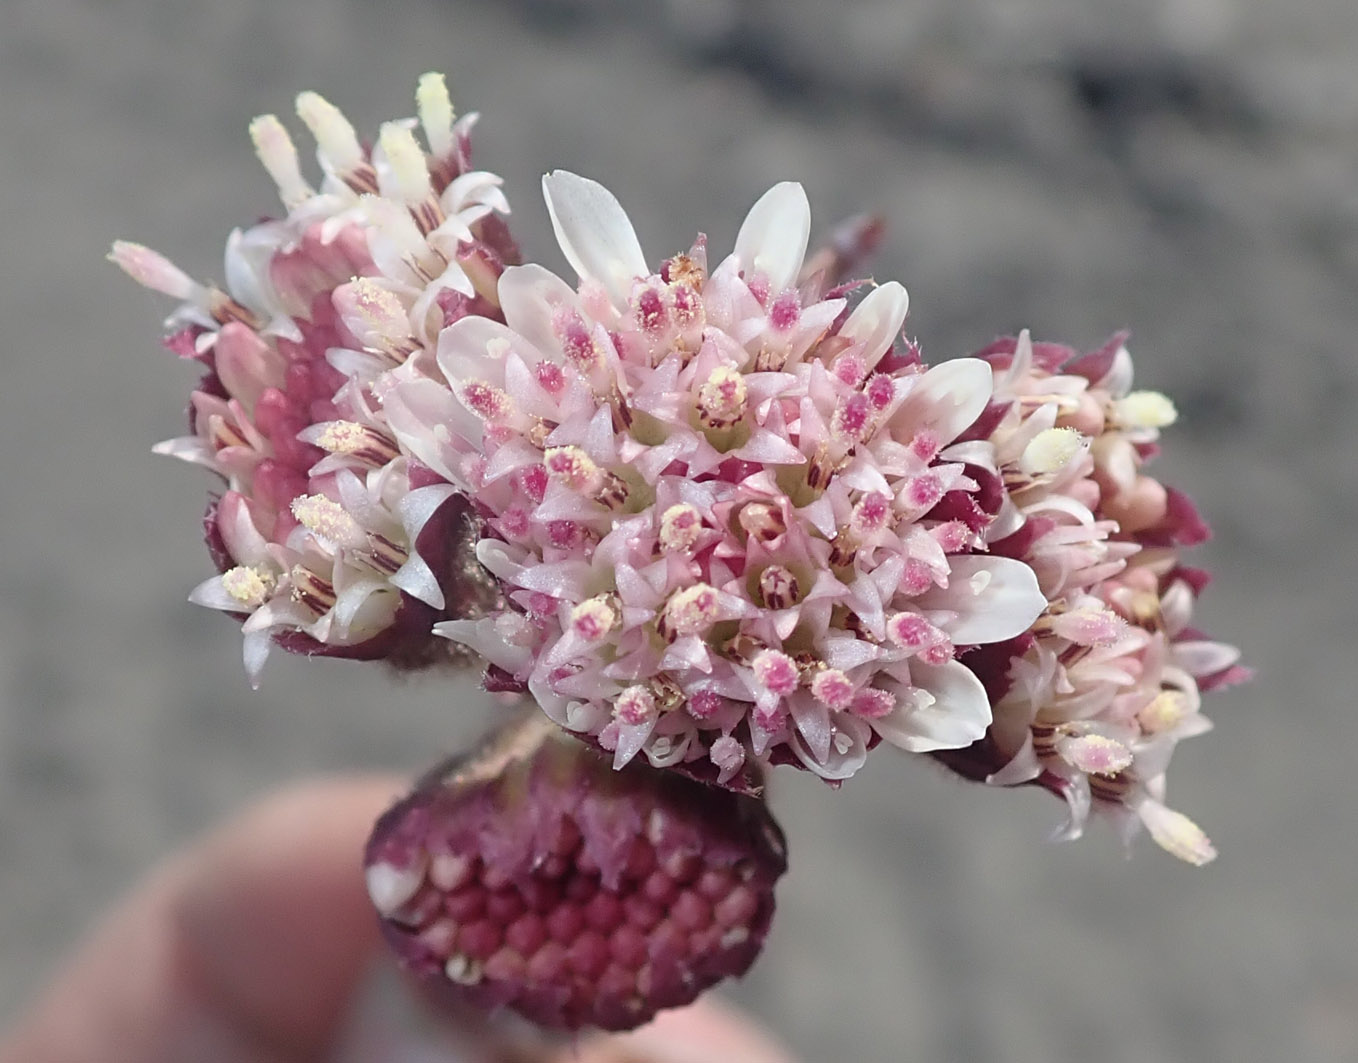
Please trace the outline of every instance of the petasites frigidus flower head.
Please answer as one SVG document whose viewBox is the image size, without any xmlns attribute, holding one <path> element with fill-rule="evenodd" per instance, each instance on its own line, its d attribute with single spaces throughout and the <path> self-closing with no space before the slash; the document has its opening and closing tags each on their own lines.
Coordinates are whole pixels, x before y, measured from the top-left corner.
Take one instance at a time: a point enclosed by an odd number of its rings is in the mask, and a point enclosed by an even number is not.
<svg viewBox="0 0 1358 1063">
<path fill-rule="evenodd" d="M 1205 864 L 1216 854 L 1207 837 L 1190 819 L 1164 805 L 1166 769 L 1177 741 L 1208 731 L 1210 723 L 1200 712 L 1201 692 L 1245 678 L 1235 648 L 1208 640 L 1190 626 L 1192 610 L 1207 574 L 1181 564 L 1180 549 L 1204 541 L 1209 531 L 1188 498 L 1145 473 L 1144 466 L 1157 452 L 1158 431 L 1175 421 L 1175 407 L 1160 393 L 1132 390 L 1132 361 L 1121 334 L 1088 356 L 1055 344 L 1034 344 L 1026 332 L 979 352 L 995 369 L 995 399 L 970 432 L 993 443 L 1008 495 L 1005 508 L 992 527 L 991 551 L 1023 560 L 1034 569 L 1048 605 L 1024 636 L 964 656 L 992 697 L 994 721 L 984 740 L 939 758 L 968 776 L 1004 786 L 1035 782 L 1064 797 L 1070 813 L 1061 837 L 1077 837 L 1091 812 L 1111 818 L 1128 838 L 1143 828 L 1167 851 L 1190 863 Z"/>
<path fill-rule="evenodd" d="M 909 299 L 897 282 L 876 285 L 853 307 L 812 280 L 798 287 L 811 219 L 801 185 L 778 183 L 755 204 L 738 233 L 734 253 L 709 270 L 704 239 L 652 270 L 618 201 L 596 182 L 559 171 L 543 179 L 547 205 L 562 249 L 580 277 L 575 288 L 535 264 L 508 268 L 497 286 L 505 323 L 467 317 L 442 332 L 436 357 L 444 378 L 402 381 L 386 395 L 386 413 L 402 446 L 473 499 L 486 521 L 477 556 L 503 587 L 504 607 L 482 619 L 444 622 L 435 629 L 488 658 L 498 688 L 528 690 L 551 719 L 612 751 L 618 767 L 637 756 L 737 784 L 747 762 L 792 762 L 835 782 L 853 774 L 879 739 L 916 752 L 967 745 L 983 734 L 991 716 L 983 687 L 955 658 L 956 648 L 1007 639 L 1024 631 L 1046 604 L 1029 567 L 976 551 L 1004 495 L 988 442 L 954 443 L 991 401 L 991 367 L 975 358 L 925 368 L 900 337 Z"/>
<path fill-rule="evenodd" d="M 762 801 L 637 763 L 615 772 L 607 760 L 539 715 L 531 715 L 472 755 L 429 777 L 377 822 L 366 855 L 368 888 L 388 939 L 403 966 L 452 997 L 488 1009 L 507 1007 L 548 1028 L 628 1030 L 649 1020 L 659 1009 L 685 1005 L 718 981 L 745 973 L 761 950 L 774 910 L 774 884 L 787 867 L 783 834 Z"/>
<path fill-rule="evenodd" d="M 167 347 L 207 369 L 189 407 L 190 435 L 163 443 L 156 450 L 208 467 L 224 480 L 224 491 L 207 512 L 207 538 L 219 572 L 195 589 L 191 600 L 242 618 L 247 670 L 254 681 L 273 642 L 306 654 L 392 658 L 412 665 L 436 654 L 431 623 L 494 596 L 473 559 L 459 556 L 458 543 L 467 539 L 468 510 L 447 485 L 401 453 L 382 409 L 376 381 L 394 368 L 416 377 L 446 322 L 468 312 L 495 314 L 495 277 L 517 253 L 500 216 L 509 212 L 496 175 L 469 169 L 469 137 L 475 114 L 455 120 L 441 76 L 429 74 L 418 84 L 418 120 L 399 121 L 383 124 L 375 147 L 365 148 L 342 113 L 314 92 L 298 96 L 297 113 L 316 138 L 322 177 L 318 188 L 308 183 L 288 133 L 276 116 L 260 116 L 249 127 L 258 155 L 280 191 L 285 215 L 233 233 L 226 244 L 225 290 L 197 283 L 160 255 L 137 244 L 117 243 L 110 257 L 138 282 L 184 301 L 170 319 Z"/>
</svg>

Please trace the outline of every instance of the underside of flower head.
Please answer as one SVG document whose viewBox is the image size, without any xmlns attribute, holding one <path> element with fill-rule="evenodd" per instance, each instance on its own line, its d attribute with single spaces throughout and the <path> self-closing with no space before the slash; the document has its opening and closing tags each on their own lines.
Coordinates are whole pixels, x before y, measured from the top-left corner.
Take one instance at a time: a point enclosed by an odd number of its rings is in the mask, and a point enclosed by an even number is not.
<svg viewBox="0 0 1358 1063">
<path fill-rule="evenodd" d="M 444 655 L 428 631 L 454 601 L 465 607 L 493 602 L 496 592 L 468 552 L 475 522 L 450 487 L 401 452 L 382 409 L 380 379 L 396 368 L 417 375 L 421 358 L 446 323 L 465 313 L 495 314 L 495 277 L 518 254 L 501 221 L 508 209 L 496 176 L 469 167 L 469 137 L 475 114 L 455 121 L 442 79 L 432 73 L 419 81 L 419 120 L 385 123 L 375 146 L 366 149 L 342 113 L 314 92 L 298 96 L 297 113 L 316 139 L 321 182 L 312 187 L 282 122 L 270 114 L 256 119 L 249 129 L 260 159 L 278 187 L 286 214 L 232 234 L 227 246 L 225 289 L 195 283 L 160 255 L 136 244 L 117 243 L 111 257 L 140 283 L 184 301 L 169 321 L 171 349 L 204 365 L 206 373 L 190 404 L 190 435 L 163 443 L 157 450 L 205 466 L 223 478 L 225 490 L 208 511 L 207 536 L 220 572 L 195 588 L 191 600 L 242 618 L 247 669 L 255 680 L 271 644 L 310 654 L 385 658 L 413 665 Z"/>
<path fill-rule="evenodd" d="M 743 974 L 758 955 L 774 912 L 773 886 L 787 866 L 783 836 L 763 802 L 639 765 L 615 773 L 603 758 L 537 715 L 509 728 L 483 749 L 430 776 L 376 824 L 365 859 L 368 888 L 388 938 L 404 966 L 449 997 L 485 1008 L 511 1008 L 547 1028 L 628 1030 L 652 1018 L 658 1009 L 685 1005 L 718 981 Z"/>
<path fill-rule="evenodd" d="M 747 761 L 792 761 L 834 781 L 850 776 L 881 738 L 911 752 L 963 746 L 983 735 L 991 714 L 982 685 L 956 658 L 959 648 L 1011 638 L 1027 628 L 1046 602 L 1026 564 L 984 553 L 984 533 L 1004 495 L 987 442 L 955 442 L 991 401 L 991 371 L 983 361 L 965 358 L 927 370 L 897 345 L 909 301 L 895 282 L 876 286 L 855 306 L 798 282 L 811 223 L 806 197 L 798 184 L 777 184 L 751 209 L 730 256 L 709 269 L 705 239 L 651 269 L 624 210 L 602 185 L 559 171 L 542 182 L 557 238 L 579 277 L 578 288 L 531 264 L 505 270 L 496 293 L 505 321 L 466 317 L 441 333 L 437 361 L 443 379 L 402 379 L 386 394 L 385 411 L 397 439 L 419 461 L 471 497 L 486 521 L 477 556 L 500 583 L 504 607 L 483 618 L 445 622 L 436 629 L 489 659 L 500 686 L 529 690 L 551 719 L 612 751 L 619 767 L 638 755 L 732 784 Z"/>
</svg>

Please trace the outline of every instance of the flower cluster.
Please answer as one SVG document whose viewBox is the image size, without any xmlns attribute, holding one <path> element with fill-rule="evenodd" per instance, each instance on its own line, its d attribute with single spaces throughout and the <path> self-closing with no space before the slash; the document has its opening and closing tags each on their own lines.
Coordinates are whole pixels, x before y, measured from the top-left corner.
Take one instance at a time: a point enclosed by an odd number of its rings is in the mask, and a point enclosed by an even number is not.
<svg viewBox="0 0 1358 1063">
<path fill-rule="evenodd" d="M 1244 677 L 1234 650 L 1198 634 L 1190 618 L 1207 576 L 1179 559 L 1208 532 L 1189 500 L 1144 472 L 1175 409 L 1162 394 L 1135 390 L 1123 335 L 1089 355 L 1022 336 L 929 368 L 902 334 L 909 301 L 901 284 L 843 281 L 882 233 L 873 218 L 853 219 L 809 258 L 810 209 L 801 185 L 777 183 L 750 209 L 729 255 L 709 265 L 706 238 L 658 263 L 647 259 L 625 210 L 601 184 L 563 171 L 542 179 L 547 210 L 576 283 L 519 259 L 498 177 L 469 168 L 470 115 L 456 121 L 441 76 L 420 79 L 415 119 L 387 123 L 369 148 L 331 103 L 304 92 L 296 110 L 317 141 L 322 180 L 313 188 L 279 119 L 258 117 L 250 131 L 285 213 L 230 236 L 224 289 L 202 285 L 140 244 L 117 243 L 111 257 L 138 282 L 179 299 L 166 346 L 206 370 L 190 401 L 189 434 L 157 449 L 210 468 L 225 484 L 206 514 L 207 544 L 218 570 L 190 596 L 242 621 L 246 670 L 256 681 L 270 647 L 420 666 L 457 654 L 484 664 L 487 689 L 529 696 L 542 710 L 445 775 L 429 776 L 376 826 L 367 856 L 369 893 L 403 962 L 465 1002 L 514 1008 L 543 1025 L 627 1028 L 749 966 L 763 942 L 785 860 L 782 836 L 759 795 L 766 765 L 793 764 L 838 785 L 880 744 L 934 757 L 965 777 L 1003 786 L 1037 783 L 1066 799 L 1072 838 L 1095 812 L 1198 865 L 1215 854 L 1200 828 L 1164 804 L 1166 768 L 1177 741 L 1207 731 L 1201 693 Z"/>
<path fill-rule="evenodd" d="M 401 446 L 472 498 L 485 523 L 476 556 L 504 587 L 504 606 L 481 618 L 445 621 L 434 629 L 473 648 L 494 666 L 500 686 L 528 690 L 551 719 L 611 750 L 619 767 L 641 752 L 656 767 L 702 762 L 719 783 L 731 782 L 749 760 L 791 760 L 832 781 L 851 776 L 879 738 L 913 752 L 964 746 L 983 735 L 991 715 L 983 686 L 956 658 L 959 648 L 1009 639 L 1025 631 L 1046 604 L 1031 569 L 1018 560 L 984 554 L 982 533 L 1002 495 L 987 443 L 952 444 L 991 402 L 991 369 L 980 359 L 962 359 L 927 369 L 897 342 L 909 301 L 898 283 L 876 286 L 854 306 L 813 279 L 798 286 L 811 220 L 800 185 L 778 184 L 755 204 L 737 236 L 734 252 L 709 269 L 704 239 L 651 270 L 623 208 L 597 183 L 560 171 L 543 180 L 559 242 L 581 279 L 575 288 L 535 264 L 505 269 L 496 293 L 505 323 L 468 316 L 440 334 L 436 360 L 444 379 L 404 378 L 384 391 L 384 409 Z"/>
<path fill-rule="evenodd" d="M 158 450 L 205 466 L 223 478 L 225 490 L 206 515 L 207 539 L 220 573 L 197 586 L 191 600 L 243 618 L 245 667 L 256 680 L 272 642 L 300 652 L 417 662 L 434 652 L 429 630 L 451 598 L 480 600 L 489 593 L 487 581 L 457 556 L 466 505 L 398 448 L 373 384 L 396 366 L 418 374 L 419 358 L 446 324 L 467 313 L 493 314 L 495 277 L 518 254 L 499 216 L 509 212 L 496 175 L 469 169 L 469 137 L 475 114 L 455 120 L 442 77 L 422 77 L 416 99 L 427 150 L 416 139 L 413 120 L 385 123 L 375 147 L 366 150 L 341 112 L 314 92 L 298 96 L 297 113 L 316 138 L 323 177 L 317 190 L 306 182 L 289 135 L 274 115 L 259 116 L 249 128 L 259 157 L 278 187 L 287 215 L 233 233 L 226 246 L 226 290 L 198 284 L 161 256 L 138 244 L 116 243 L 111 258 L 141 284 L 185 301 L 170 319 L 169 349 L 207 368 L 189 409 L 191 435 L 163 443 Z"/>
<path fill-rule="evenodd" d="M 1207 838 L 1191 820 L 1163 806 L 1165 770 L 1177 741 L 1209 730 L 1210 722 L 1199 712 L 1202 691 L 1243 678 L 1236 649 L 1207 640 L 1190 627 L 1191 608 L 1207 577 L 1181 564 L 1177 550 L 1205 540 L 1208 530 L 1187 497 L 1145 474 L 1142 466 L 1154 455 L 1159 430 L 1175 421 L 1175 408 L 1161 393 L 1132 390 L 1132 362 L 1121 335 L 1086 357 L 1059 345 L 1033 343 L 1026 332 L 977 353 L 996 370 L 995 400 L 970 433 L 993 444 L 1006 487 L 1007 505 L 991 529 L 991 551 L 1024 561 L 1035 573 L 1048 605 L 1023 637 L 966 657 L 992 695 L 994 720 L 985 740 L 943 759 L 965 773 L 1002 786 L 1036 781 L 1066 798 L 1070 814 L 1062 836 L 1078 837 L 1091 811 L 1111 816 L 1128 836 L 1143 825 L 1159 845 L 1189 863 L 1204 864 L 1216 854 Z"/>
</svg>

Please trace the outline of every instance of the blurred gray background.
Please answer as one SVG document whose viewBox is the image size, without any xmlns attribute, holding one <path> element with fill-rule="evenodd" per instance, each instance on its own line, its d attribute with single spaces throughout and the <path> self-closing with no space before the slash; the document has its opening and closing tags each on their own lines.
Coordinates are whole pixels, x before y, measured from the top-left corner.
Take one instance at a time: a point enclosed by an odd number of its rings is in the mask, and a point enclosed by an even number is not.
<svg viewBox="0 0 1358 1063">
<path fill-rule="evenodd" d="M 793 848 L 774 935 L 762 961 L 734 993 L 812 1063 L 1358 1060 L 1358 720 L 1353 691 L 1358 495 L 1358 363 L 1358 8 L 1349 0 L 954 0 L 817 3 L 812 0 L 388 0 L 191 0 L 4 0 L 0 5 L 0 801 L 0 1021 L 14 1014 L 96 912 L 171 848 L 259 792 L 306 773 L 381 766 L 412 772 L 479 729 L 487 707 L 468 683 L 390 682 L 379 667 L 274 658 L 258 694 L 248 689 L 232 624 L 184 601 L 209 568 L 197 534 L 208 477 L 149 453 L 151 443 L 178 432 L 193 373 L 157 347 L 166 305 L 101 261 L 113 237 L 141 239 L 201 276 L 218 277 L 225 232 L 277 207 L 244 133 L 248 119 L 314 87 L 344 108 L 362 131 L 412 110 L 416 76 L 445 70 L 460 110 L 482 109 L 478 161 L 504 174 L 528 250 L 558 266 L 536 176 L 557 165 L 603 178 L 629 208 L 652 257 L 686 247 L 699 226 L 724 250 L 750 202 L 776 179 L 804 181 L 821 226 L 870 206 L 891 226 L 874 272 L 911 288 L 912 326 L 931 360 L 960 355 L 1019 327 L 1086 347 L 1131 326 L 1140 384 L 1169 392 L 1182 410 L 1157 472 L 1196 495 L 1218 536 L 1197 558 L 1219 574 L 1201 609 L 1205 628 L 1244 647 L 1259 681 L 1208 703 L 1218 730 L 1179 748 L 1170 801 L 1207 827 L 1223 854 L 1208 870 L 1186 869 L 1145 841 L 1128 862 L 1105 829 L 1067 847 L 1043 843 L 1062 811 L 1045 795 L 968 788 L 921 763 L 881 755 L 837 795 L 808 778 L 782 779 L 775 795 Z"/>
</svg>

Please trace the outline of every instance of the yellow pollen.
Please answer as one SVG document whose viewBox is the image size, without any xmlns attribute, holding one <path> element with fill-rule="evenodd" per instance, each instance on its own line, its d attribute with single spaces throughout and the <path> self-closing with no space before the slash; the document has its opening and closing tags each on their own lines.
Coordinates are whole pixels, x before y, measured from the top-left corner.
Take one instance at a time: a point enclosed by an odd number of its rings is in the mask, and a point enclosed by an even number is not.
<svg viewBox="0 0 1358 1063">
<path fill-rule="evenodd" d="M 417 207 L 425 203 L 433 194 L 425 155 L 410 130 L 396 123 L 389 122 L 382 125 L 379 136 L 379 142 L 389 164 L 396 198 L 410 207 Z"/>
<path fill-rule="evenodd" d="M 316 140 L 323 160 L 336 172 L 344 174 L 363 165 L 365 161 L 363 151 L 354 128 L 335 106 L 315 92 L 303 92 L 296 99 L 296 112 L 309 129 Z"/>
<path fill-rule="evenodd" d="M 617 623 L 618 615 L 606 596 L 600 595 L 580 603 L 572 609 L 570 621 L 572 628 L 580 637 L 589 642 L 596 642 L 605 637 Z"/>
<path fill-rule="evenodd" d="M 368 440 L 363 426 L 353 422 L 331 422 L 321 433 L 318 438 L 318 445 L 330 453 L 350 454 L 364 446 Z"/>
<path fill-rule="evenodd" d="M 1043 476 L 1055 474 L 1063 469 L 1085 449 L 1088 441 L 1079 432 L 1069 428 L 1050 428 L 1037 434 L 1025 447 L 1019 460 L 1019 469 L 1028 476 Z"/>
<path fill-rule="evenodd" d="M 1078 770 L 1087 774 L 1111 776 L 1127 769 L 1131 765 L 1133 758 L 1131 751 L 1122 743 L 1098 734 L 1087 734 L 1082 736 L 1061 738 L 1055 743 L 1060 757 Z"/>
<path fill-rule="evenodd" d="M 354 519 L 337 503 L 322 494 L 295 497 L 290 506 L 295 517 L 308 531 L 321 538 L 339 544 L 350 543 L 354 538 L 363 536 L 362 530 Z"/>
<path fill-rule="evenodd" d="M 268 114 L 256 117 L 250 124 L 249 131 L 259 159 L 277 186 L 284 204 L 290 209 L 307 201 L 312 196 L 312 191 L 302 176 L 296 150 L 286 130 L 276 116 Z"/>
<path fill-rule="evenodd" d="M 1143 813 L 1142 817 L 1154 841 L 1172 855 L 1195 866 L 1202 866 L 1216 858 L 1216 850 L 1200 827 L 1186 816 L 1173 810 L 1160 808 L 1151 815 Z"/>
<path fill-rule="evenodd" d="M 222 585 L 231 598 L 245 606 L 253 608 L 262 604 L 274 586 L 275 581 L 273 575 L 250 566 L 237 566 L 224 573 L 221 578 Z"/>
<path fill-rule="evenodd" d="M 422 127 L 432 155 L 439 158 L 450 154 L 453 148 L 452 126 L 455 116 L 444 76 L 436 72 L 427 72 L 419 78 L 416 94 L 417 109 Z"/>
<path fill-rule="evenodd" d="M 738 421 L 744 414 L 746 408 L 748 389 L 742 373 L 725 365 L 716 368 L 700 388 L 697 403 L 698 412 L 705 423 L 711 427 L 726 427 Z"/>
<path fill-rule="evenodd" d="M 1154 429 L 1166 427 L 1174 423 L 1177 418 L 1177 411 L 1170 399 L 1156 391 L 1145 390 L 1132 392 L 1112 404 L 1112 415 L 1117 424 L 1125 428 Z"/>
<path fill-rule="evenodd" d="M 674 592 L 665 605 L 662 618 L 662 626 L 677 636 L 700 635 L 713 625 L 718 617 L 718 601 L 715 589 L 706 583 L 697 583 L 692 586 Z"/>
<path fill-rule="evenodd" d="M 1171 729 L 1179 724 L 1188 713 L 1187 699 L 1181 692 L 1174 690 L 1163 690 L 1147 705 L 1138 713 L 1138 720 L 1145 731 L 1149 733 L 1160 733 Z"/>
<path fill-rule="evenodd" d="M 576 491 L 591 494 L 601 486 L 603 475 L 596 463 L 580 448 L 575 446 L 563 446 L 548 449 L 544 454 L 544 464 L 549 475 Z"/>
<path fill-rule="evenodd" d="M 668 508 L 662 516 L 659 537 L 660 545 L 667 551 L 686 553 L 696 545 L 703 532 L 703 524 L 701 515 L 697 508 L 689 504 L 679 503 Z"/>
<path fill-rule="evenodd" d="M 408 339 L 410 335 L 409 320 L 405 307 L 394 293 L 368 277 L 359 277 L 352 280 L 349 285 L 353 293 L 355 308 L 365 323 L 385 339 L 398 342 Z"/>
</svg>

